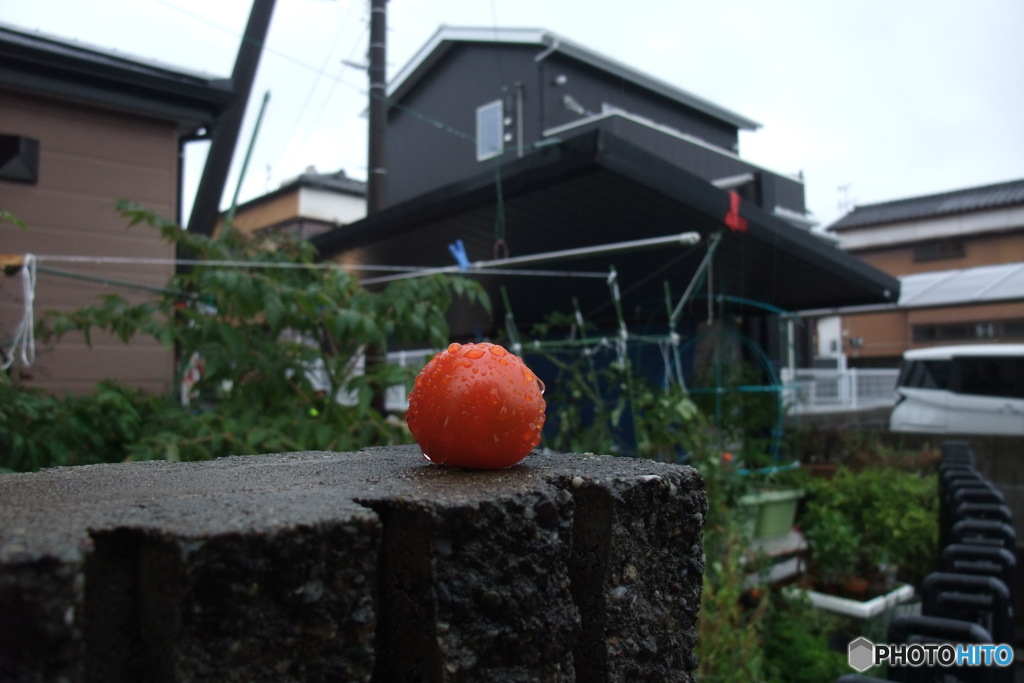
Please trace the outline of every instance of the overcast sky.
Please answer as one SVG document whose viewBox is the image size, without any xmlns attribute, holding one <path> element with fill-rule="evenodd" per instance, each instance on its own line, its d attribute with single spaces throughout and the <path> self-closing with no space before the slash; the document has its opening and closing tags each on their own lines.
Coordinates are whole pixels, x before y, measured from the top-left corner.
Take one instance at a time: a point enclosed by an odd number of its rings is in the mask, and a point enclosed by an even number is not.
<svg viewBox="0 0 1024 683">
<path fill-rule="evenodd" d="M 592 0 L 391 0 L 388 5 L 388 76 L 393 77 L 440 25 L 544 28 L 763 124 L 758 131 L 741 133 L 740 156 L 782 174 L 804 173 L 808 205 L 814 219 L 824 226 L 842 216 L 841 203 L 869 203 L 1024 177 L 1024 2 L 1017 0 L 779 0 L 596 2 Z M 365 62 L 368 32 L 368 0 L 279 0 L 225 197 L 230 201 L 263 94 L 270 91 L 270 100 L 241 192 L 242 201 L 272 189 L 312 165 L 322 172 L 342 169 L 359 179 L 366 176 L 366 74 L 341 62 Z M 1 0 L 0 21 L 194 71 L 229 75 L 250 5 L 249 0 Z M 189 152 L 189 193 L 193 191 L 204 153 L 199 147 Z"/>
</svg>

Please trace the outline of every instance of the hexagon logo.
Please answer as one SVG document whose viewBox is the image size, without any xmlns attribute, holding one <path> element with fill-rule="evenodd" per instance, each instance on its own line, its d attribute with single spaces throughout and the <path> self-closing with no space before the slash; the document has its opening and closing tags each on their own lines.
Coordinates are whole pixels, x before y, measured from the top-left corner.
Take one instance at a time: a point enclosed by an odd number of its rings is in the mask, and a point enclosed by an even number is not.
<svg viewBox="0 0 1024 683">
<path fill-rule="evenodd" d="M 850 666 L 859 672 L 863 672 L 874 664 L 874 644 L 862 636 L 849 643 L 848 650 L 848 661 Z"/>
</svg>

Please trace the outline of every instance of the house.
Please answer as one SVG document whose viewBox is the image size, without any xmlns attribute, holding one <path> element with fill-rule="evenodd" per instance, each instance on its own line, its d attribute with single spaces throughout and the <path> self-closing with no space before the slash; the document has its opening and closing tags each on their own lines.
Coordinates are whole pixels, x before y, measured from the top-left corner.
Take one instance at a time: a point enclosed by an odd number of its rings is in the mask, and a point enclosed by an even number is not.
<svg viewBox="0 0 1024 683">
<path fill-rule="evenodd" d="M 186 73 L 0 25 L 0 209 L 24 222 L 26 230 L 3 224 L 2 252 L 16 256 L 35 255 L 39 258 L 34 297 L 35 315 L 50 309 L 66 311 L 97 303 L 98 295 L 114 293 L 136 298 L 144 288 L 162 288 L 174 273 L 174 250 L 154 231 L 141 226 L 130 230 L 115 208 L 119 199 L 129 199 L 165 216 L 177 218 L 181 201 L 180 162 L 183 145 L 207 132 L 236 98 L 229 82 Z M 98 381 L 108 377 L 149 391 L 166 393 L 175 385 L 174 351 L 147 339 L 128 344 L 96 334 L 90 351 L 81 337 L 67 336 L 53 349 L 40 348 L 31 368 L 16 364 L 12 369 L 19 383 L 60 393 L 90 392 Z M 0 278 L 0 336 L 5 354 L 9 352 L 9 341 L 24 312 L 25 295 L 19 277 Z"/>
<path fill-rule="evenodd" d="M 336 229 L 362 218 L 366 215 L 366 182 L 348 177 L 344 170 L 328 173 L 319 173 L 312 166 L 297 177 L 283 183 L 275 190 L 239 205 L 231 218 L 233 225 L 244 233 L 287 234 L 304 239 L 308 239 L 332 229 Z"/>
<path fill-rule="evenodd" d="M 499 274 L 480 268 L 463 271 L 482 282 L 495 307 L 491 315 L 459 307 L 452 315 L 453 335 L 470 337 L 494 332 L 512 320 L 523 331 L 553 311 L 572 312 L 574 307 L 602 330 L 614 336 L 619 316 L 635 329 L 665 329 L 673 305 L 685 314 L 680 332 L 691 338 L 719 325 L 735 338 L 754 339 L 784 363 L 792 333 L 780 315 L 807 307 L 877 304 L 895 301 L 899 286 L 896 279 L 850 256 L 808 230 L 802 181 L 747 162 L 738 155 L 738 131 L 756 129 L 757 123 L 670 84 L 655 79 L 545 30 L 441 28 L 388 86 L 387 208 L 355 223 L 322 233 L 311 240 L 324 257 L 349 267 L 394 265 L 396 278 L 410 267 L 458 268 L 449 247 L 464 246 L 466 264 L 514 257 Z M 676 241 L 628 250 L 604 246 L 640 239 L 667 240 L 686 232 L 697 244 Z M 534 267 L 523 261 L 530 255 L 572 251 Z M 362 281 L 371 287 L 387 278 L 376 271 Z"/>
<path fill-rule="evenodd" d="M 537 148 L 595 129 L 604 130 L 723 189 L 738 188 L 746 199 L 807 227 L 802 180 L 746 163 L 738 155 L 738 131 L 758 129 L 759 123 L 545 30 L 441 27 L 398 73 L 388 86 L 387 201 L 390 206 L 492 169 L 498 161 L 521 157 Z"/>
<path fill-rule="evenodd" d="M 818 353 L 823 356 L 845 354 L 851 366 L 896 366 L 904 350 L 944 344 L 1012 342 L 1024 341 L 1024 179 L 860 206 L 827 228 L 846 252 L 887 273 L 900 278 L 902 291 L 898 301 L 887 305 L 850 308 L 828 312 L 819 323 Z"/>
</svg>

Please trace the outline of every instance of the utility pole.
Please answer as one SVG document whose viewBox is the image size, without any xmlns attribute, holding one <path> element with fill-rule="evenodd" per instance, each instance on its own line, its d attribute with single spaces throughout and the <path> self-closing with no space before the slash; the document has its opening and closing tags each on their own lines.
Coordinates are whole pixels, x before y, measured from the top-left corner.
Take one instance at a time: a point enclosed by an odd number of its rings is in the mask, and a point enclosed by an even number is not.
<svg viewBox="0 0 1024 683">
<path fill-rule="evenodd" d="M 386 204 L 387 177 L 386 158 L 387 97 L 386 84 L 386 0 L 370 0 L 370 38 L 368 55 L 369 61 L 369 110 L 367 212 L 370 216 L 383 209 Z"/>
<path fill-rule="evenodd" d="M 260 61 L 274 8 L 275 0 L 254 0 L 244 34 L 240 44 L 231 78 L 232 86 L 236 94 L 236 100 L 214 125 L 210 147 L 195 198 L 188 226 L 189 232 L 211 236 L 216 225 L 219 214 L 219 207 L 258 66 Z"/>
<path fill-rule="evenodd" d="M 368 57 L 369 93 L 367 206 L 367 215 L 372 215 L 384 209 L 386 204 L 386 137 L 387 115 L 386 70 L 386 0 L 370 0 L 370 31 Z M 366 370 L 386 362 L 386 345 L 379 346 L 375 344 L 366 349 Z M 370 406 L 381 415 L 386 415 L 386 387 L 375 387 Z"/>
</svg>

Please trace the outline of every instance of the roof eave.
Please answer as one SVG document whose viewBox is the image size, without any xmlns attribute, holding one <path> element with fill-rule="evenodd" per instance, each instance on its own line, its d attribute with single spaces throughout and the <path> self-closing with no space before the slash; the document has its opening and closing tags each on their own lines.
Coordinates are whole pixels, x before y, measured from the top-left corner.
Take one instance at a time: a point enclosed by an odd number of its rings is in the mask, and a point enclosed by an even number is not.
<svg viewBox="0 0 1024 683">
<path fill-rule="evenodd" d="M 0 85 L 40 95 L 144 114 L 177 122 L 183 128 L 207 125 L 228 107 L 236 98 L 230 80 L 206 78 L 143 63 L 0 26 Z"/>
<path fill-rule="evenodd" d="M 502 183 L 506 204 L 517 201 L 520 196 L 557 186 L 561 182 L 588 175 L 596 169 L 608 171 L 684 206 L 708 230 L 720 225 L 730 203 L 728 193 L 717 189 L 699 178 L 646 153 L 605 131 L 597 130 L 548 147 L 502 166 Z M 313 238 L 312 242 L 324 259 L 370 244 L 390 240 L 454 216 L 469 214 L 494 202 L 494 173 L 482 173 L 477 176 L 409 200 L 339 229 Z M 826 264 L 836 287 L 852 293 L 847 299 L 852 303 L 879 303 L 896 301 L 900 291 L 900 281 L 845 253 L 826 242 L 745 201 L 742 212 L 751 221 L 745 237 L 726 232 L 726 241 L 752 239 L 751 246 L 764 245 L 801 263 Z"/>
<path fill-rule="evenodd" d="M 546 30 L 533 28 L 496 28 L 452 27 L 442 25 L 393 78 L 388 87 L 388 99 L 398 101 L 458 42 L 474 42 L 534 45 L 544 49 L 541 58 L 557 52 L 622 78 L 629 80 L 646 89 L 690 107 L 743 130 L 755 130 L 761 127 L 759 123 L 664 81 L 645 74 L 632 67 L 597 53 L 579 44 Z"/>
</svg>

